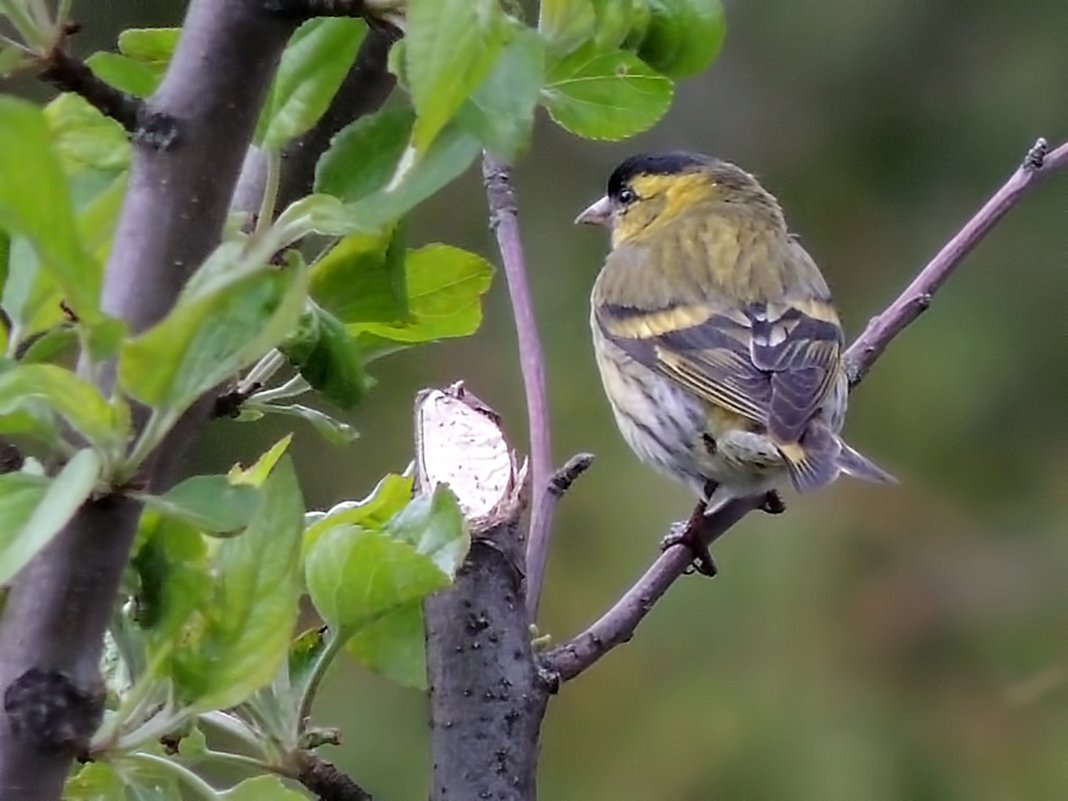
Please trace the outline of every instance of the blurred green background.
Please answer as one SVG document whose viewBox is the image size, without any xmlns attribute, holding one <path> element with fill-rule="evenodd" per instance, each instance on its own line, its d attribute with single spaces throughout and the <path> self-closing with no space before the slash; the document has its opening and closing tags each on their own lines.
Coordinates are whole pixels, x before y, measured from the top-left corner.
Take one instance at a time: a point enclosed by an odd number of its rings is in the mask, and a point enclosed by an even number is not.
<svg viewBox="0 0 1068 801">
<path fill-rule="evenodd" d="M 1038 190 L 987 239 L 924 317 L 897 341 L 853 399 L 849 440 L 903 478 L 893 489 L 843 481 L 812 497 L 790 499 L 785 517 L 750 516 L 716 547 L 721 576 L 683 580 L 655 610 L 632 642 L 561 691 L 544 728 L 543 799 L 745 799 L 749 801 L 1060 799 L 1068 797 L 1068 221 L 1068 174 Z M 1068 139 L 1068 5 L 1062 0 L 864 0 L 770 0 L 729 2 L 726 50 L 709 74 L 682 84 L 672 111 L 656 129 L 634 141 L 616 144 L 577 141 L 541 119 L 533 148 L 518 170 L 525 238 L 548 359 L 556 458 L 593 450 L 599 461 L 561 505 L 540 628 L 562 640 L 601 613 L 650 562 L 669 523 L 690 511 L 688 494 L 636 462 L 615 431 L 595 373 L 587 329 L 587 298 L 607 244 L 601 232 L 571 226 L 575 214 L 600 194 L 611 167 L 636 149 L 685 148 L 715 153 L 755 171 L 777 196 L 833 287 L 849 332 L 854 336 L 1009 174 L 1038 135 Z M 502 413 L 517 446 L 525 442 L 524 405 L 504 280 L 489 296 L 484 327 L 476 337 L 402 353 L 374 366 L 380 385 L 352 418 L 363 437 L 348 449 L 333 448 L 300 429 L 295 456 L 309 502 L 316 507 L 365 494 L 384 471 L 404 469 L 411 450 L 410 403 L 417 389 L 461 379 Z M 425 797 L 428 767 L 424 699 L 351 666 L 332 677 L 317 719 L 344 728 L 345 745 L 332 756 L 384 801 Z M 444 239 L 495 257 L 475 171 L 422 208 L 409 227 L 413 244 Z M 183 2 L 84 2 L 74 4 L 85 27 L 80 47 L 107 46 L 122 26 L 176 23 Z M 284 429 L 217 422 L 197 450 L 195 468 L 215 470 L 254 456 Z"/>
</svg>

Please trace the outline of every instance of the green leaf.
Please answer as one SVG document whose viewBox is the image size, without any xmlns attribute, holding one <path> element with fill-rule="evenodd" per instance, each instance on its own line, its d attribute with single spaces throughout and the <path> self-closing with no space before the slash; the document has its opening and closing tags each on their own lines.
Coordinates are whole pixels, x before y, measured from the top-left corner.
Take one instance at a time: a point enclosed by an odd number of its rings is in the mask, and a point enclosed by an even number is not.
<svg viewBox="0 0 1068 801">
<path fill-rule="evenodd" d="M 62 93 L 44 108 L 44 113 L 55 141 L 55 149 L 68 171 L 72 173 L 88 167 L 114 171 L 125 169 L 129 164 L 131 153 L 130 143 L 121 125 L 103 114 L 78 95 L 71 93 Z"/>
<path fill-rule="evenodd" d="M 0 226 L 13 234 L 21 234 L 31 242 L 44 267 L 49 270 L 62 289 L 68 303 L 80 319 L 91 322 L 99 317 L 98 303 L 102 280 L 102 270 L 84 251 L 78 238 L 73 215 L 70 190 L 58 159 L 52 148 L 52 138 L 43 112 L 31 104 L 10 97 L 0 96 L 0 192 Z"/>
<path fill-rule="evenodd" d="M 427 152 L 417 159 L 414 149 L 402 145 L 397 138 L 370 157 L 363 150 L 368 142 L 384 140 L 390 130 L 401 130 L 405 117 L 410 121 L 410 111 L 391 112 L 368 129 L 345 128 L 335 139 L 331 147 L 319 162 L 316 180 L 317 189 L 350 202 L 334 212 L 335 236 L 357 232 L 376 232 L 390 227 L 410 210 L 464 172 L 481 151 L 480 141 L 457 124 L 450 125 L 439 134 Z M 401 179 L 390 182 L 390 177 L 399 175 Z"/>
<path fill-rule="evenodd" d="M 648 0 L 652 14 L 636 51 L 646 63 L 668 76 L 678 79 L 692 76 L 706 70 L 719 53 L 726 35 L 726 23 L 722 4 L 717 0 Z"/>
<path fill-rule="evenodd" d="M 409 251 L 405 266 L 409 312 L 407 319 L 398 323 L 361 322 L 350 325 L 350 330 L 400 342 L 412 343 L 469 335 L 478 329 L 482 318 L 481 297 L 489 290 L 494 270 L 491 264 L 476 254 L 444 244 L 433 244 L 414 251 Z"/>
<path fill-rule="evenodd" d="M 135 596 L 136 621 L 141 630 L 147 633 L 150 647 L 153 652 L 167 651 L 176 646 L 190 633 L 196 631 L 196 626 L 186 627 L 194 611 L 209 608 L 214 586 L 207 543 L 201 533 L 193 526 L 181 519 L 164 516 L 153 510 L 146 510 L 142 516 L 139 531 L 140 544 L 132 561 L 139 583 Z"/>
<path fill-rule="evenodd" d="M 393 517 L 412 501 L 413 483 L 412 478 L 396 474 L 386 474 L 367 497 L 359 501 L 346 501 L 338 504 L 325 513 L 316 513 L 304 535 L 304 547 L 306 552 L 326 531 L 336 527 L 359 526 L 366 528 L 382 528 Z"/>
<path fill-rule="evenodd" d="M 86 249 L 97 262 L 105 264 L 110 254 L 114 233 L 126 194 L 130 174 L 125 171 L 114 178 L 108 187 L 97 194 L 78 211 L 77 220 L 79 235 Z"/>
<path fill-rule="evenodd" d="M 77 773 L 67 781 L 63 794 L 64 801 L 126 801 L 125 786 L 123 780 L 110 765 L 104 762 L 93 762 L 80 767 Z"/>
<path fill-rule="evenodd" d="M 459 124 L 481 140 L 488 150 L 508 160 L 514 160 L 527 145 L 533 123 L 535 107 L 545 79 L 545 48 L 542 38 L 535 32 L 525 29 L 520 31 L 502 53 L 488 78 L 460 110 L 457 119 Z"/>
<path fill-rule="evenodd" d="M 174 676 L 180 691 L 201 711 L 232 707 L 270 683 L 285 659 L 299 609 L 298 602 L 301 593 L 300 570 L 300 546 L 303 523 L 303 503 L 293 468 L 288 458 L 282 458 L 263 486 L 263 501 L 243 535 L 221 541 L 215 552 L 212 566 L 216 581 L 210 602 L 199 610 L 202 620 L 198 631 L 190 632 L 174 656 Z"/>
<path fill-rule="evenodd" d="M 128 407 L 121 401 L 116 401 L 115 405 L 109 404 L 96 387 L 64 368 L 46 364 L 23 364 L 0 373 L 0 421 L 8 415 L 33 410 L 45 414 L 57 414 L 105 456 L 116 457 L 126 444 L 130 424 Z"/>
<path fill-rule="evenodd" d="M 65 526 L 91 494 L 100 475 L 101 465 L 99 457 L 91 449 L 84 449 L 76 454 L 53 479 L 19 473 L 0 474 L 0 585 L 7 583 Z"/>
<path fill-rule="evenodd" d="M 201 395 L 259 359 L 287 335 L 297 323 L 304 304 L 307 273 L 302 269 L 265 267 L 251 271 L 236 268 L 226 275 L 223 265 L 209 261 L 189 283 L 171 313 L 156 326 L 122 346 L 119 362 L 119 381 L 124 390 L 138 400 L 159 411 L 163 429 L 169 428 L 181 413 Z"/>
<path fill-rule="evenodd" d="M 378 530 L 352 525 L 331 528 L 316 540 L 306 554 L 306 580 L 313 603 L 326 621 L 344 634 L 352 634 L 406 604 L 420 599 L 448 585 L 469 544 L 466 526 L 454 496 L 446 487 L 439 487 L 431 498 L 415 499 L 383 529 Z"/>
<path fill-rule="evenodd" d="M 143 99 L 151 96 L 158 88 L 166 71 L 166 64 L 155 64 L 125 55 L 108 52 L 97 52 L 88 58 L 86 63 L 97 77 L 119 90 Z"/>
<path fill-rule="evenodd" d="M 42 267 L 41 262 L 32 242 L 24 236 L 15 236 L 10 239 L 8 276 L 3 288 L 2 306 L 12 321 L 14 337 L 20 343 L 39 332 L 63 323 L 66 317 L 61 307 L 62 295 L 52 273 Z"/>
<path fill-rule="evenodd" d="M 316 165 L 315 191 L 332 195 L 351 203 L 385 187 L 396 170 L 397 165 L 406 148 L 415 119 L 414 111 L 409 107 L 401 105 L 384 108 L 375 113 L 359 119 L 342 129 L 332 140 L 330 146 Z"/>
<path fill-rule="evenodd" d="M 408 314 L 407 290 L 405 274 L 405 256 L 403 228 L 371 234 L 353 234 L 340 240 L 312 266 L 309 294 L 322 306 L 346 324 L 365 322 L 395 322 L 404 320 Z"/>
<path fill-rule="evenodd" d="M 276 776 L 260 776 L 244 780 L 230 790 L 219 794 L 219 798 L 228 801 L 308 801 L 306 796 L 285 786 Z"/>
<path fill-rule="evenodd" d="M 202 530 L 224 534 L 234 532 L 248 525 L 261 500 L 261 493 L 252 486 L 232 483 L 225 475 L 203 475 L 188 478 L 160 496 L 145 494 L 137 496 L 149 507 L 164 515 L 182 520 Z"/>
<path fill-rule="evenodd" d="M 234 465 L 228 473 L 227 477 L 233 484 L 243 484 L 255 487 L 261 487 L 278 462 L 287 452 L 292 440 L 292 434 L 287 434 L 269 449 L 252 465 L 248 468 L 243 468 L 239 465 Z"/>
<path fill-rule="evenodd" d="M 406 50 L 406 78 L 417 116 L 411 143 L 418 154 L 426 153 L 430 145 L 467 99 L 487 76 L 511 29 L 496 0 L 409 0 L 407 11 Z"/>
<path fill-rule="evenodd" d="M 333 444 L 342 445 L 349 444 L 358 437 L 358 433 L 352 426 L 329 415 L 317 409 L 301 404 L 284 404 L 250 404 L 252 410 L 264 413 L 273 413 L 298 418 L 308 423 L 325 439 Z"/>
<path fill-rule="evenodd" d="M 309 300 L 310 309 L 303 316 L 299 329 L 278 348 L 310 385 L 328 399 L 342 408 L 349 409 L 362 399 L 372 384 L 371 379 L 364 373 L 362 355 L 355 339 L 338 319 Z"/>
<path fill-rule="evenodd" d="M 77 333 L 72 325 L 67 324 L 54 327 L 32 341 L 20 358 L 20 362 L 26 365 L 53 361 L 70 355 L 79 343 Z"/>
<path fill-rule="evenodd" d="M 595 20 L 593 4 L 588 0 L 541 0 L 538 30 L 544 37 L 554 52 L 561 54 L 565 54 L 581 44 L 589 40 L 594 28 Z"/>
<path fill-rule="evenodd" d="M 118 38 L 118 45 L 121 52 L 131 57 L 147 62 L 164 66 L 168 65 L 178 45 L 182 32 L 181 28 L 131 28 L 121 32 Z"/>
<path fill-rule="evenodd" d="M 420 690 L 426 690 L 425 636 L 421 601 L 414 601 L 404 605 L 374 621 L 354 634 L 346 645 L 346 650 L 368 668 L 400 684 Z"/>
<path fill-rule="evenodd" d="M 542 93 L 543 100 L 550 115 L 557 124 L 569 131 L 585 138 L 615 140 L 632 136 L 650 127 L 664 115 L 670 106 L 674 90 L 671 80 L 659 74 L 630 52 L 618 51 L 600 54 L 589 44 L 550 66 L 548 82 Z"/>
<path fill-rule="evenodd" d="M 360 44 L 367 32 L 366 24 L 356 18 L 315 18 L 306 22 L 296 31 L 283 54 L 268 103 L 262 115 L 256 141 L 269 150 L 278 150 L 288 141 L 306 132 L 319 120 L 340 87 L 354 60 Z"/>
</svg>

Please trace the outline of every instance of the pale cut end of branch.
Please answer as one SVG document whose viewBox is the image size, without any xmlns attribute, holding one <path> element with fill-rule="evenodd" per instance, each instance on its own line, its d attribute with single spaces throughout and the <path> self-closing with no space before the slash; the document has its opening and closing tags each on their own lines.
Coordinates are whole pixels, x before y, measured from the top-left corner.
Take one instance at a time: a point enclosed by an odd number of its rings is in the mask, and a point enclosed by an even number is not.
<svg viewBox="0 0 1068 801">
<path fill-rule="evenodd" d="M 468 390 L 461 381 L 445 388 L 424 390 L 417 396 L 415 408 L 416 458 L 416 481 L 418 492 L 431 492 L 438 484 L 445 484 L 452 490 L 475 536 L 498 528 L 501 524 L 517 520 L 523 509 L 522 490 L 526 476 L 526 464 L 519 464 L 516 454 L 508 445 L 497 414 Z"/>
</svg>

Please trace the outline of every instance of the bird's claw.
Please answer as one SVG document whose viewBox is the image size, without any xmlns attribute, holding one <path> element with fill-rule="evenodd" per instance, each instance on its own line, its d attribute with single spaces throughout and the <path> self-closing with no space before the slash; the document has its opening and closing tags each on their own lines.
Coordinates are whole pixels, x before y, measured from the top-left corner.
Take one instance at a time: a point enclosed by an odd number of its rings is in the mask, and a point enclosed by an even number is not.
<svg viewBox="0 0 1068 801">
<path fill-rule="evenodd" d="M 786 512 L 786 505 L 780 493 L 775 490 L 770 490 L 765 495 L 759 508 L 766 513 L 776 515 Z"/>
<path fill-rule="evenodd" d="M 681 521 L 672 525 L 671 531 L 661 542 L 661 550 L 665 551 L 677 545 L 681 545 L 687 547 L 693 555 L 693 562 L 683 572 L 687 575 L 695 573 L 711 578 L 717 574 L 717 568 L 707 545 L 700 541 L 695 535 L 691 521 Z"/>
</svg>

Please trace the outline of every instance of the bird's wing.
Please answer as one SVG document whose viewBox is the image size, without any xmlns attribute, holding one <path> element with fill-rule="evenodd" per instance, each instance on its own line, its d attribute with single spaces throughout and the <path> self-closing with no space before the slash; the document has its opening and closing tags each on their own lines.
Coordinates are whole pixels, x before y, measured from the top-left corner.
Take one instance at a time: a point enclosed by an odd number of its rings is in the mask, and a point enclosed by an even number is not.
<svg viewBox="0 0 1068 801">
<path fill-rule="evenodd" d="M 832 306 L 824 301 L 808 300 L 796 303 L 781 302 L 753 303 L 741 309 L 719 309 L 714 302 L 649 310 L 602 302 L 595 316 L 602 333 L 636 361 L 671 378 L 697 396 L 764 426 L 775 440 L 784 444 L 798 442 L 826 395 L 838 368 L 843 336 Z"/>
</svg>

